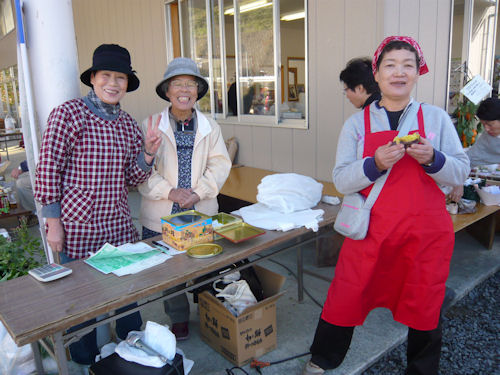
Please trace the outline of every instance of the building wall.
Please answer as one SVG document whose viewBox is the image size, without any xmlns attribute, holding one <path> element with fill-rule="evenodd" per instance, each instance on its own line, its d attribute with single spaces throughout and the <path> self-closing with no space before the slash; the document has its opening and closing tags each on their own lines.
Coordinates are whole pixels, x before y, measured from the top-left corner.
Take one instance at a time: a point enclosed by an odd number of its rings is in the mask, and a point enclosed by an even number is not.
<svg viewBox="0 0 500 375">
<path fill-rule="evenodd" d="M 447 81 L 451 0 L 309 0 L 309 129 L 305 130 L 237 125 L 222 125 L 225 139 L 235 135 L 239 143 L 238 162 L 245 165 L 282 172 L 294 172 L 308 175 L 321 180 L 330 180 L 335 157 L 337 139 L 343 123 L 355 110 L 343 95 L 338 76 L 348 60 L 357 56 L 371 56 L 384 36 L 396 34 L 413 36 L 420 42 L 431 72 L 421 77 L 415 92 L 416 99 L 444 107 Z M 165 23 L 164 0 L 73 0 L 75 30 L 81 71 L 90 67 L 93 50 L 101 43 L 117 43 L 128 48 L 132 56 L 132 64 L 142 82 L 137 92 L 129 93 L 122 102 L 123 108 L 139 121 L 154 112 L 160 111 L 166 103 L 157 97 L 154 91 L 156 84 L 161 80 L 166 66 Z M 82 95 L 89 90 L 82 85 Z"/>
<path fill-rule="evenodd" d="M 240 145 L 238 159 L 240 164 L 282 172 L 291 171 L 312 176 L 321 180 L 331 180 L 331 172 L 335 162 L 336 144 L 343 122 L 356 111 L 344 96 L 338 77 L 348 59 L 359 56 L 371 56 L 380 42 L 385 36 L 398 34 L 411 36 L 419 40 L 431 72 L 421 77 L 414 95 L 419 100 L 445 107 L 449 43 L 449 27 L 451 0 L 376 0 L 372 1 L 358 0 L 316 0 L 309 3 L 309 130 L 300 130 L 238 125 L 222 125 L 225 138 L 235 135 Z"/>
<path fill-rule="evenodd" d="M 16 28 L 0 38 L 0 70 L 10 67 L 17 64 L 17 41 Z M 11 0 L 11 7 L 13 12 L 14 22 L 16 23 L 15 5 L 14 0 Z"/>
<path fill-rule="evenodd" d="M 0 55 L 1 57 L 0 62 L 0 70 L 4 69 L 17 64 L 17 41 L 16 30 L 13 30 L 2 38 L 0 40 Z"/>
<path fill-rule="evenodd" d="M 156 85 L 162 78 L 166 68 L 165 15 L 164 0 L 73 0 L 74 21 L 79 61 L 80 73 L 92 66 L 92 54 L 96 47 L 103 43 L 115 43 L 127 48 L 131 54 L 132 66 L 136 71 L 141 83 L 139 89 L 126 95 L 121 104 L 123 109 L 128 112 L 139 122 L 151 114 L 162 110 L 167 103 L 158 97 L 155 92 Z M 81 94 L 87 94 L 88 88 L 82 84 Z"/>
</svg>

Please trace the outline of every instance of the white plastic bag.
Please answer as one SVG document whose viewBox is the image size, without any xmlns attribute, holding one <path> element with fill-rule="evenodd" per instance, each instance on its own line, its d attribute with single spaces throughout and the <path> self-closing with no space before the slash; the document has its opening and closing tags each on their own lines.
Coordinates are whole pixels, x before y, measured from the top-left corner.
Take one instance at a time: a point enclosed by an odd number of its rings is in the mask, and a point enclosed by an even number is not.
<svg viewBox="0 0 500 375">
<path fill-rule="evenodd" d="M 215 297 L 221 297 L 235 309 L 238 316 L 248 307 L 258 303 L 248 284 L 246 280 L 239 280 L 229 284 L 222 289 L 218 289 L 216 286 L 216 282 L 214 282 L 213 286 L 215 290 L 219 292 Z"/>
<path fill-rule="evenodd" d="M 257 199 L 261 203 L 284 214 L 311 208 L 317 205 L 322 196 L 323 185 L 310 177 L 294 173 L 281 173 L 271 175 L 264 177 L 258 187 Z"/>
<path fill-rule="evenodd" d="M 31 347 L 29 344 L 19 347 L 15 343 L 1 322 L 0 323 L 0 375 L 25 375 L 30 374 L 35 370 L 35 366 L 33 354 Z"/>
<path fill-rule="evenodd" d="M 173 333 L 169 330 L 168 326 L 164 326 L 151 321 L 147 321 L 145 331 L 130 331 L 128 335 L 135 334 L 139 335 L 144 342 L 148 346 L 165 357 L 169 360 L 173 360 L 176 352 L 176 339 Z M 116 346 L 115 351 L 121 358 L 146 366 L 159 368 L 165 365 L 158 356 L 151 356 L 139 349 L 129 346 L 126 340 L 121 342 Z"/>
</svg>

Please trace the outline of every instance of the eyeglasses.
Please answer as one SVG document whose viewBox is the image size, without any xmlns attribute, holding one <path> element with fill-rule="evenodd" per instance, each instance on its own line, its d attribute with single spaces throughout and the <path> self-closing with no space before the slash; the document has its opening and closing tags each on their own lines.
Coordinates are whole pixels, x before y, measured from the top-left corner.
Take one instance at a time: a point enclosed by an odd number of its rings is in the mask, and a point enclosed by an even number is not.
<svg viewBox="0 0 500 375">
<path fill-rule="evenodd" d="M 189 89 L 193 89 L 198 87 L 198 82 L 190 80 L 184 80 L 186 81 L 180 80 L 174 80 L 169 83 L 169 86 L 171 86 L 178 89 L 185 87 L 186 87 Z"/>
</svg>

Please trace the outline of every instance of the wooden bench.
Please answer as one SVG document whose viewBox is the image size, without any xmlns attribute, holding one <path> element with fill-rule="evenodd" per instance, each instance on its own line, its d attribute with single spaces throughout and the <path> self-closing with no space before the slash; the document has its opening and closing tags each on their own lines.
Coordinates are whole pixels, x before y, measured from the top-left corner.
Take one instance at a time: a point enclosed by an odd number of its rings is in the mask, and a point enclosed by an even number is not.
<svg viewBox="0 0 500 375">
<path fill-rule="evenodd" d="M 16 218 L 19 225 L 24 219 L 24 222 L 28 224 L 28 217 L 33 213 L 29 210 L 27 210 L 23 208 L 24 207 L 18 205 L 16 208 L 11 208 L 8 213 L 0 213 L 0 222 L 2 222 L 6 219 L 12 218 Z M 2 226 L 1 224 L 0 227 Z"/>
<path fill-rule="evenodd" d="M 478 203 L 476 212 L 471 214 L 461 214 L 451 215 L 455 233 L 465 229 L 471 235 L 488 249 L 491 250 L 493 246 L 495 234 L 497 230 L 497 220 L 500 220 L 500 206 L 486 206 Z"/>
<path fill-rule="evenodd" d="M 229 212 L 240 208 L 246 205 L 256 203 L 257 188 L 263 177 L 276 173 L 268 170 L 244 166 L 236 166 L 231 169 L 230 174 L 220 192 L 221 196 L 219 197 L 220 211 L 225 212 Z M 469 233 L 488 249 L 492 248 L 497 227 L 497 221 L 500 221 L 500 206 L 486 206 L 480 203 L 475 214 L 469 214 L 451 215 L 455 233 L 464 229 Z M 318 267 L 335 265 L 343 242 L 344 237 L 334 232 L 328 236 L 320 234 L 316 246 L 316 264 Z M 322 194 L 341 197 L 344 196 L 337 191 L 333 183 L 329 182 L 319 181 L 324 187 Z M 322 228 L 325 232 L 332 228 Z"/>
</svg>

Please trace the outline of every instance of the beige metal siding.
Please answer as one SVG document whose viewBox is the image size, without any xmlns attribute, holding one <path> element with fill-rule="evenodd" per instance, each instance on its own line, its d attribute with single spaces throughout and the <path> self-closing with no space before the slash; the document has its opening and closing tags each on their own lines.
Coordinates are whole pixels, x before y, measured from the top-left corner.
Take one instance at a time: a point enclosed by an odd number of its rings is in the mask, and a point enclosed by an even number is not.
<svg viewBox="0 0 500 375">
<path fill-rule="evenodd" d="M 74 21 L 81 73 L 92 65 L 92 53 L 97 46 L 103 43 L 115 43 L 127 48 L 131 54 L 132 64 L 141 82 L 139 89 L 126 95 L 121 104 L 124 110 L 128 112 L 139 122 L 152 113 L 162 110 L 166 103 L 155 94 L 155 86 L 161 80 L 166 67 L 165 23 L 164 0 L 73 0 Z M 87 94 L 88 88 L 82 84 L 82 94 Z"/>
<path fill-rule="evenodd" d="M 451 0 L 386 0 L 384 6 L 384 14 L 386 21 L 384 25 L 384 36 L 393 35 L 407 35 L 417 39 L 422 49 L 430 72 L 420 78 L 414 94 L 417 100 L 434 104 L 443 108 L 446 103 L 446 88 L 448 80 L 448 60 L 450 36 L 450 22 Z"/>
<path fill-rule="evenodd" d="M 430 73 L 420 78 L 415 98 L 444 107 L 447 79 L 449 40 L 450 0 L 309 0 L 309 129 L 303 130 L 237 125 L 222 125 L 224 139 L 235 136 L 239 142 L 238 162 L 250 166 L 282 172 L 295 172 L 330 181 L 334 163 L 338 136 L 345 120 L 356 111 L 344 96 L 338 77 L 346 62 L 353 57 L 371 55 L 384 36 L 398 34 L 413 36 L 420 42 L 429 65 Z M 166 63 L 164 0 L 73 0 L 76 32 L 81 72 L 90 66 L 92 52 L 99 43 L 116 42 L 126 47 L 131 51 L 133 64 L 141 80 L 141 86 L 137 92 L 127 94 L 122 106 L 140 121 L 150 113 L 161 110 L 166 104 L 154 94 L 155 85 L 163 75 Z"/>
<path fill-rule="evenodd" d="M 449 44 L 449 23 L 451 2 L 447 0 L 335 0 L 316 0 L 309 2 L 309 130 L 276 129 L 231 125 L 223 125 L 225 137 L 236 136 L 240 145 L 238 162 L 250 166 L 269 169 L 282 172 L 289 171 L 310 175 L 321 180 L 331 180 L 331 173 L 334 163 L 338 136 L 345 120 L 356 111 L 342 93 L 342 86 L 337 77 L 349 59 L 359 56 L 371 56 L 379 43 L 385 36 L 398 34 L 411 36 L 417 39 L 421 45 L 431 72 L 422 77 L 415 91 L 415 97 L 419 100 L 445 107 Z"/>
<path fill-rule="evenodd" d="M 17 41 L 16 30 L 13 30 L 2 38 L 0 40 L 0 70 L 4 69 L 17 64 Z"/>
</svg>

